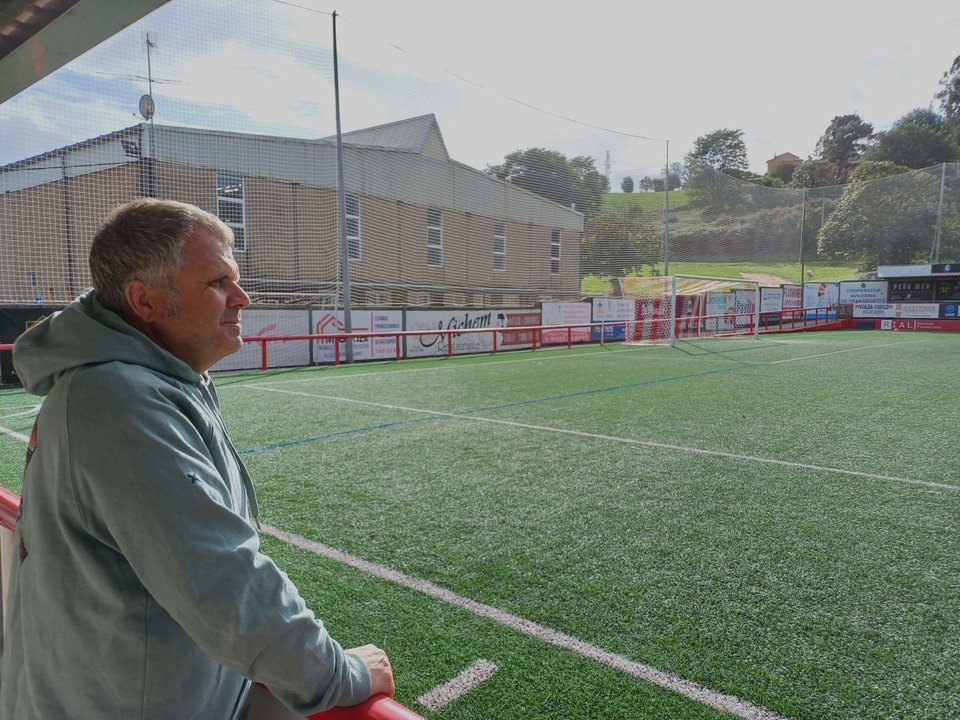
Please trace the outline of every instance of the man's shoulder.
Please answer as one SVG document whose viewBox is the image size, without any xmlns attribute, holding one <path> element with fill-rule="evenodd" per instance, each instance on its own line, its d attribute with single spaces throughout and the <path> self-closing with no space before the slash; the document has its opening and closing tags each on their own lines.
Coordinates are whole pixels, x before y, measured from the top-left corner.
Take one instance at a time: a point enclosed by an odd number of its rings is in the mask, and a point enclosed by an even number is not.
<svg viewBox="0 0 960 720">
<path fill-rule="evenodd" d="M 117 361 L 113 361 L 79 367 L 72 371 L 64 388 L 67 397 L 82 401 L 86 400 L 107 403 L 115 401 L 128 406 L 133 398 L 142 398 L 148 395 L 156 397 L 169 397 L 187 392 L 187 388 L 182 381 L 176 378 L 139 365 Z"/>
</svg>

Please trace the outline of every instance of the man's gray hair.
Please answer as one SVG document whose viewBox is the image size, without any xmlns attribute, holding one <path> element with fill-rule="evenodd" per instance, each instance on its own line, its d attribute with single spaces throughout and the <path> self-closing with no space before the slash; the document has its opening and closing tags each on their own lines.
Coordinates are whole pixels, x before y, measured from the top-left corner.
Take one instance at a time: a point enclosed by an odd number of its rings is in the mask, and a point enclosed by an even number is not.
<svg viewBox="0 0 960 720">
<path fill-rule="evenodd" d="M 189 204 L 175 201 L 145 198 L 132 201 L 115 209 L 93 239 L 89 260 L 96 295 L 104 306 L 124 315 L 128 308 L 124 292 L 126 284 L 133 280 L 140 280 L 152 288 L 164 290 L 172 302 L 174 315 L 178 310 L 179 297 L 175 289 L 175 283 L 183 264 L 183 250 L 186 238 L 196 231 L 206 231 L 233 247 L 234 239 L 231 229 L 214 215 Z"/>
</svg>

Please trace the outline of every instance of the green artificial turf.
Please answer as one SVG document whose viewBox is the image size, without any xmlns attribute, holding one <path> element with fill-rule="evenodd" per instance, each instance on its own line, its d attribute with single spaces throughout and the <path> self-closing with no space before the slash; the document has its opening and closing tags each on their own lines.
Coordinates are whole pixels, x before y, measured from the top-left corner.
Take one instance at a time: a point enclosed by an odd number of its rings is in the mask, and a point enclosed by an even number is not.
<svg viewBox="0 0 960 720">
<path fill-rule="evenodd" d="M 960 335 L 836 331 L 637 348 L 620 345 L 226 376 L 217 379 L 227 423 L 255 478 L 264 522 L 425 580 L 629 658 L 796 719 L 960 717 L 960 453 L 955 449 L 960 407 L 951 400 Z M 436 600 L 266 537 L 265 548 L 295 580 L 307 599 L 345 644 L 381 643 L 395 660 L 400 700 L 431 718 L 721 718 L 713 709 Z M 499 665 L 494 677 L 444 710 L 432 713 L 416 705 L 416 698 L 482 657 Z M 0 435 L 0 484 L 18 491 L 24 443 Z M 13 413 L 33 400 L 18 391 L 0 393 L 0 416 Z M 30 415 L 0 421 L 4 427 L 27 434 Z"/>
</svg>

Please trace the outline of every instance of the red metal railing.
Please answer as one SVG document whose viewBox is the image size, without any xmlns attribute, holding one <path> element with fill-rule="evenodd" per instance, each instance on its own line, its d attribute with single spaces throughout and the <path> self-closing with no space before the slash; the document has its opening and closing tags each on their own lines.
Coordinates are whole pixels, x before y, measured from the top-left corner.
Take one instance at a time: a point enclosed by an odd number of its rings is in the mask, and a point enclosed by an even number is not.
<svg viewBox="0 0 960 720">
<path fill-rule="evenodd" d="M 377 695 L 360 704 L 350 707 L 336 708 L 309 716 L 306 720 L 423 720 L 422 716 L 384 695 Z M 14 531 L 20 502 L 19 496 L 0 486 L 0 531 Z M 5 601 L 4 597 L 0 601 Z"/>
<path fill-rule="evenodd" d="M 394 360 L 403 359 L 402 339 L 408 337 L 442 336 L 446 338 L 446 356 L 453 357 L 453 338 L 458 335 L 492 333 L 492 353 L 500 351 L 498 344 L 499 333 L 531 333 L 531 351 L 546 344 L 557 345 L 565 344 L 569 349 L 575 343 L 593 343 L 592 328 L 600 328 L 598 343 L 603 345 L 607 337 L 604 329 L 631 325 L 650 324 L 653 329 L 652 339 L 669 340 L 668 323 L 675 322 L 675 337 L 691 337 L 689 332 L 681 332 L 681 328 L 689 327 L 693 323 L 735 323 L 740 316 L 749 317 L 747 332 L 753 334 L 756 313 L 726 314 L 690 317 L 658 318 L 604 322 L 495 328 L 462 328 L 352 333 L 332 333 L 245 337 L 243 342 L 260 343 L 261 370 L 268 369 L 268 343 L 295 341 L 315 341 L 334 342 L 334 365 L 341 365 L 341 346 L 344 341 L 378 338 L 394 338 Z M 834 306 L 827 308 L 792 309 L 759 313 L 760 319 L 759 332 L 764 333 L 806 329 L 838 321 L 851 306 Z M 574 330 L 591 329 L 589 339 L 574 339 Z M 711 330 L 711 336 L 722 336 L 736 334 L 734 330 L 728 331 Z M 774 315 L 778 316 L 777 322 L 772 323 L 769 318 Z M 831 312 L 835 313 L 835 320 L 828 317 Z M 566 337 L 557 343 L 557 335 Z M 544 343 L 544 332 L 550 338 Z"/>
</svg>

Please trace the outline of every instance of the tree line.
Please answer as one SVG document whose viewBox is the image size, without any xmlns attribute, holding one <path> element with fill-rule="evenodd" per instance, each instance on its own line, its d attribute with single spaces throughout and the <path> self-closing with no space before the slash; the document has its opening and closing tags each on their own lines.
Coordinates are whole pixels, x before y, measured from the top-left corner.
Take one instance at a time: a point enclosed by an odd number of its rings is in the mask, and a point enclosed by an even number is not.
<svg viewBox="0 0 960 720">
<path fill-rule="evenodd" d="M 758 186 L 804 190 L 821 199 L 819 218 L 812 217 L 802 239 L 810 254 L 858 263 L 863 270 L 874 269 L 878 264 L 923 261 L 932 254 L 960 254 L 960 177 L 954 181 L 945 206 L 942 190 L 945 178 L 915 173 L 900 179 L 893 194 L 867 182 L 947 163 L 960 163 L 960 54 L 940 78 L 940 87 L 929 107 L 910 110 L 885 131 L 878 131 L 856 113 L 835 116 L 824 130 L 813 153 L 804 160 L 773 165 L 762 175 L 750 172 L 742 129 L 723 128 L 698 137 L 682 163 L 674 162 L 660 178 L 623 178 L 620 188 L 624 193 L 692 188 L 692 208 L 716 215 L 709 192 L 696 196 L 697 180 L 704 167 Z M 642 264 L 655 264 L 660 253 L 654 238 L 658 231 L 640 209 L 603 213 L 603 196 L 610 191 L 610 180 L 597 169 L 595 159 L 585 156 L 570 158 L 554 150 L 534 148 L 509 153 L 501 164 L 488 166 L 486 172 L 585 214 L 583 272 L 620 275 Z M 842 187 L 841 193 L 829 193 L 814 189 Z M 936 222 L 936 237 L 932 246 L 929 228 Z"/>
</svg>

